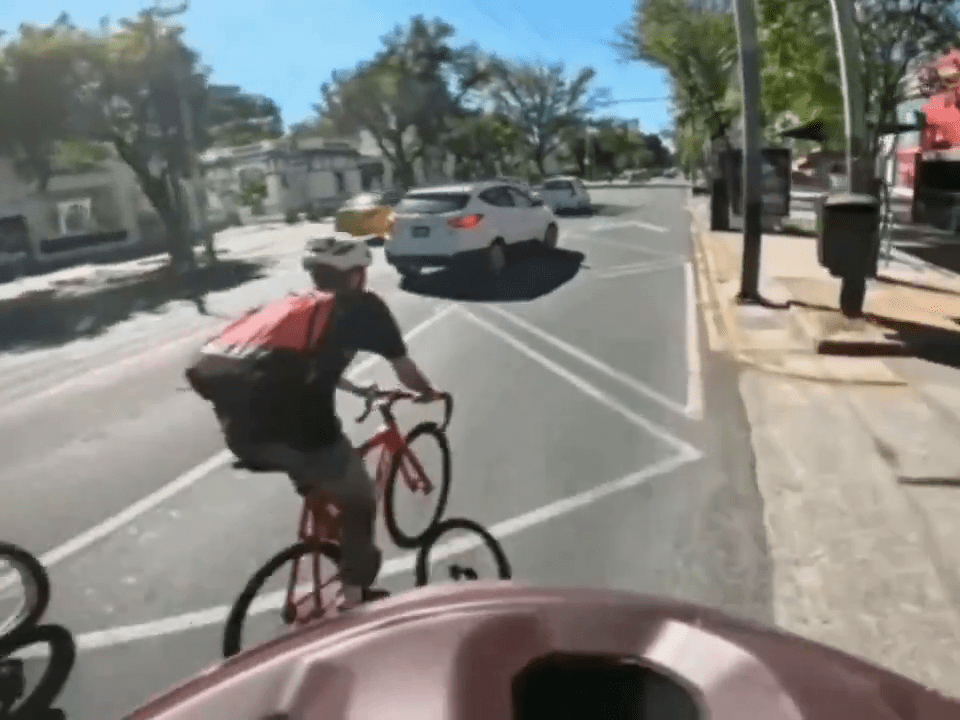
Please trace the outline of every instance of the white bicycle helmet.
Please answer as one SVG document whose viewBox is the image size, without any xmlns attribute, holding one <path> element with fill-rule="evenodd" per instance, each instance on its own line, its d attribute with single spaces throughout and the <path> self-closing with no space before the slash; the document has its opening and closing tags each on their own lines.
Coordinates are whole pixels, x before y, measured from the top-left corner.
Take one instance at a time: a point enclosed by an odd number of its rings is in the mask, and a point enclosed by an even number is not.
<svg viewBox="0 0 960 720">
<path fill-rule="evenodd" d="M 337 232 L 330 236 L 308 240 L 302 262 L 303 268 L 309 271 L 321 266 L 331 267 L 341 271 L 348 271 L 354 269 L 368 267 L 372 262 L 372 254 L 366 242 L 356 240 L 350 234 Z"/>
</svg>

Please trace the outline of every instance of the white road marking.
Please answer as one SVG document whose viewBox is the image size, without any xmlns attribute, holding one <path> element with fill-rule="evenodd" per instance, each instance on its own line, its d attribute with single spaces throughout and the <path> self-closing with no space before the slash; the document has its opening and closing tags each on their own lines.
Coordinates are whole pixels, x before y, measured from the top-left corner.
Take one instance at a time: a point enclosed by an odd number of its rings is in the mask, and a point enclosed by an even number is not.
<svg viewBox="0 0 960 720">
<path fill-rule="evenodd" d="M 688 262 L 684 266 L 685 283 L 686 321 L 686 347 L 688 376 L 686 414 L 693 419 L 702 420 L 704 410 L 702 368 L 701 364 L 698 317 L 698 306 L 694 272 L 692 263 Z"/>
<path fill-rule="evenodd" d="M 641 395 L 680 415 L 686 415 L 686 408 L 678 402 L 664 395 L 654 388 L 621 371 L 614 368 L 597 358 L 524 320 L 512 313 L 491 305 L 484 310 L 494 313 L 581 362 L 619 382 Z M 526 354 L 527 349 L 520 351 Z"/>
<path fill-rule="evenodd" d="M 620 266 L 608 269 L 599 274 L 595 275 L 595 279 L 611 279 L 653 272 L 681 267 L 685 261 L 680 258 L 669 258 L 650 262 L 635 264 L 631 266 Z"/>
<path fill-rule="evenodd" d="M 604 238 L 599 238 L 588 236 L 577 236 L 579 239 L 615 248 L 637 252 L 656 257 L 676 259 L 681 262 L 687 258 L 679 254 L 665 251 L 655 250 L 631 243 L 615 241 Z"/>
<path fill-rule="evenodd" d="M 474 314 L 462 306 L 457 306 L 460 313 L 502 340 L 519 352 L 591 397 L 601 404 L 614 411 L 639 428 L 659 439 L 681 453 L 691 453 L 699 457 L 699 451 L 683 440 L 629 409 L 626 405 L 597 388 L 584 379 L 541 354 L 498 327 Z M 623 376 L 624 382 L 632 387 L 642 387 L 649 393 L 652 389 L 627 376 Z M 658 396 L 663 400 L 675 405 L 682 414 L 684 408 L 662 396 Z M 586 358 L 599 365 L 605 367 L 600 361 L 581 353 Z M 503 316 L 509 316 L 505 312 L 491 307 Z M 518 325 L 524 322 L 512 316 L 508 317 L 512 320 L 519 320 Z M 552 337 L 555 342 L 565 345 L 562 341 Z M 551 337 L 534 328 L 546 338 Z M 611 373 L 618 373 L 610 367 Z"/>
<path fill-rule="evenodd" d="M 228 463 L 233 457 L 231 453 L 225 450 L 213 456 L 152 493 L 91 528 L 49 551 L 40 557 L 41 562 L 48 568 L 109 535 L 138 517 L 198 482 L 211 472 Z M 409 341 L 452 312 L 456 306 L 446 305 L 406 333 L 404 339 Z M 348 374 L 347 378 L 354 378 L 368 370 L 381 360 L 378 356 L 372 356 L 357 364 Z"/>
<path fill-rule="evenodd" d="M 689 446 L 676 455 L 618 479 L 610 481 L 495 524 L 488 529 L 497 538 L 502 540 L 595 503 L 614 494 L 628 490 L 654 478 L 674 471 L 701 458 L 700 452 Z M 83 633 L 76 637 L 77 648 L 82 651 L 102 649 L 124 644 L 171 635 L 224 623 L 231 607 L 223 605 L 142 623 Z M 430 559 L 437 561 L 480 546 L 481 540 L 459 538 L 434 547 Z M 381 579 L 412 571 L 415 564 L 415 554 L 406 554 L 387 560 L 383 565 L 380 575 Z M 287 591 L 281 590 L 257 598 L 249 614 L 254 615 L 278 609 L 282 606 Z M 47 654 L 43 649 L 18 653 L 18 657 L 42 657 Z"/>
<path fill-rule="evenodd" d="M 609 221 L 592 226 L 590 230 L 606 230 L 616 228 L 633 226 L 660 233 L 667 232 L 667 228 L 662 226 L 655 225 L 641 221 L 633 220 L 627 220 L 623 221 Z"/>
</svg>

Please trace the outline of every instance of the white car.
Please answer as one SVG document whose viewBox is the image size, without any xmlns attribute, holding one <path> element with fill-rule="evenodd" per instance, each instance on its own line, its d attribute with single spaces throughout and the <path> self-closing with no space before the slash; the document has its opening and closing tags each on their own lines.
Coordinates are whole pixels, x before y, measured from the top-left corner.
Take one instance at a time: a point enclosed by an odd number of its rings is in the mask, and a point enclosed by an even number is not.
<svg viewBox="0 0 960 720">
<path fill-rule="evenodd" d="M 578 177 L 564 177 L 549 178 L 536 191 L 554 211 L 565 210 L 570 210 L 582 212 L 591 209 L 591 199 L 586 187 Z"/>
<path fill-rule="evenodd" d="M 394 222 L 391 236 L 385 243 L 386 260 L 405 276 L 417 274 L 422 268 L 448 266 L 462 260 L 480 260 L 489 271 L 497 275 L 507 264 L 507 246 L 536 240 L 551 248 L 557 246 L 558 226 L 552 210 L 540 199 L 509 183 L 493 181 L 434 187 L 409 191 L 394 208 Z"/>
</svg>

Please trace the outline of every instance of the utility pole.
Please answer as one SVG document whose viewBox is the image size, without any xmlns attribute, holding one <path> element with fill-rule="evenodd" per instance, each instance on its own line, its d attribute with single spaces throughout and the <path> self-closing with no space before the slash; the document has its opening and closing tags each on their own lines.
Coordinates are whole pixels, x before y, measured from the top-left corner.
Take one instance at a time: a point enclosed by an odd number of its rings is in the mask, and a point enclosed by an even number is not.
<svg viewBox="0 0 960 720">
<path fill-rule="evenodd" d="M 759 48 L 754 0 L 733 0 L 739 49 L 743 121 L 743 158 L 742 205 L 744 217 L 741 281 L 738 299 L 741 303 L 755 303 L 760 301 L 759 283 L 762 237 L 762 167 L 760 113 L 760 95 L 761 85 Z"/>
<path fill-rule="evenodd" d="M 856 32 L 854 9 L 852 0 L 830 0 L 837 46 L 844 103 L 844 115 L 846 135 L 846 164 L 849 191 L 855 193 L 872 194 L 873 170 L 866 155 L 866 125 L 864 95 L 862 80 L 863 67 Z"/>
</svg>

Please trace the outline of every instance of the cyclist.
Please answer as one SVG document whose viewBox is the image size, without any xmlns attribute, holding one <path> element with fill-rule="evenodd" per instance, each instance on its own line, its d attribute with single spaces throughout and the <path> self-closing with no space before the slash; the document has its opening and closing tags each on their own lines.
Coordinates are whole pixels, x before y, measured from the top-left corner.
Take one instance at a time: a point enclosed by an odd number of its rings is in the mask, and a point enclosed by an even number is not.
<svg viewBox="0 0 960 720">
<path fill-rule="evenodd" d="M 380 355 L 390 363 L 400 383 L 419 395 L 420 403 L 436 399 L 437 392 L 409 355 L 397 321 L 381 297 L 366 289 L 366 270 L 373 258 L 367 245 L 343 232 L 308 242 L 302 261 L 321 297 L 333 303 L 320 339 L 307 349 L 308 369 L 304 382 L 298 372 L 275 378 L 276 396 L 252 398 L 235 412 L 217 408 L 227 445 L 245 464 L 287 472 L 299 494 L 305 497 L 316 491 L 335 500 L 341 509 L 341 560 L 340 573 L 344 594 L 344 609 L 388 594 L 371 588 L 380 568 L 381 554 L 375 543 L 376 496 L 374 482 L 349 440 L 345 436 L 335 408 L 335 389 L 367 396 L 373 389 L 358 386 L 341 377 L 359 350 Z M 294 386 L 285 385 L 292 377 Z"/>
</svg>

